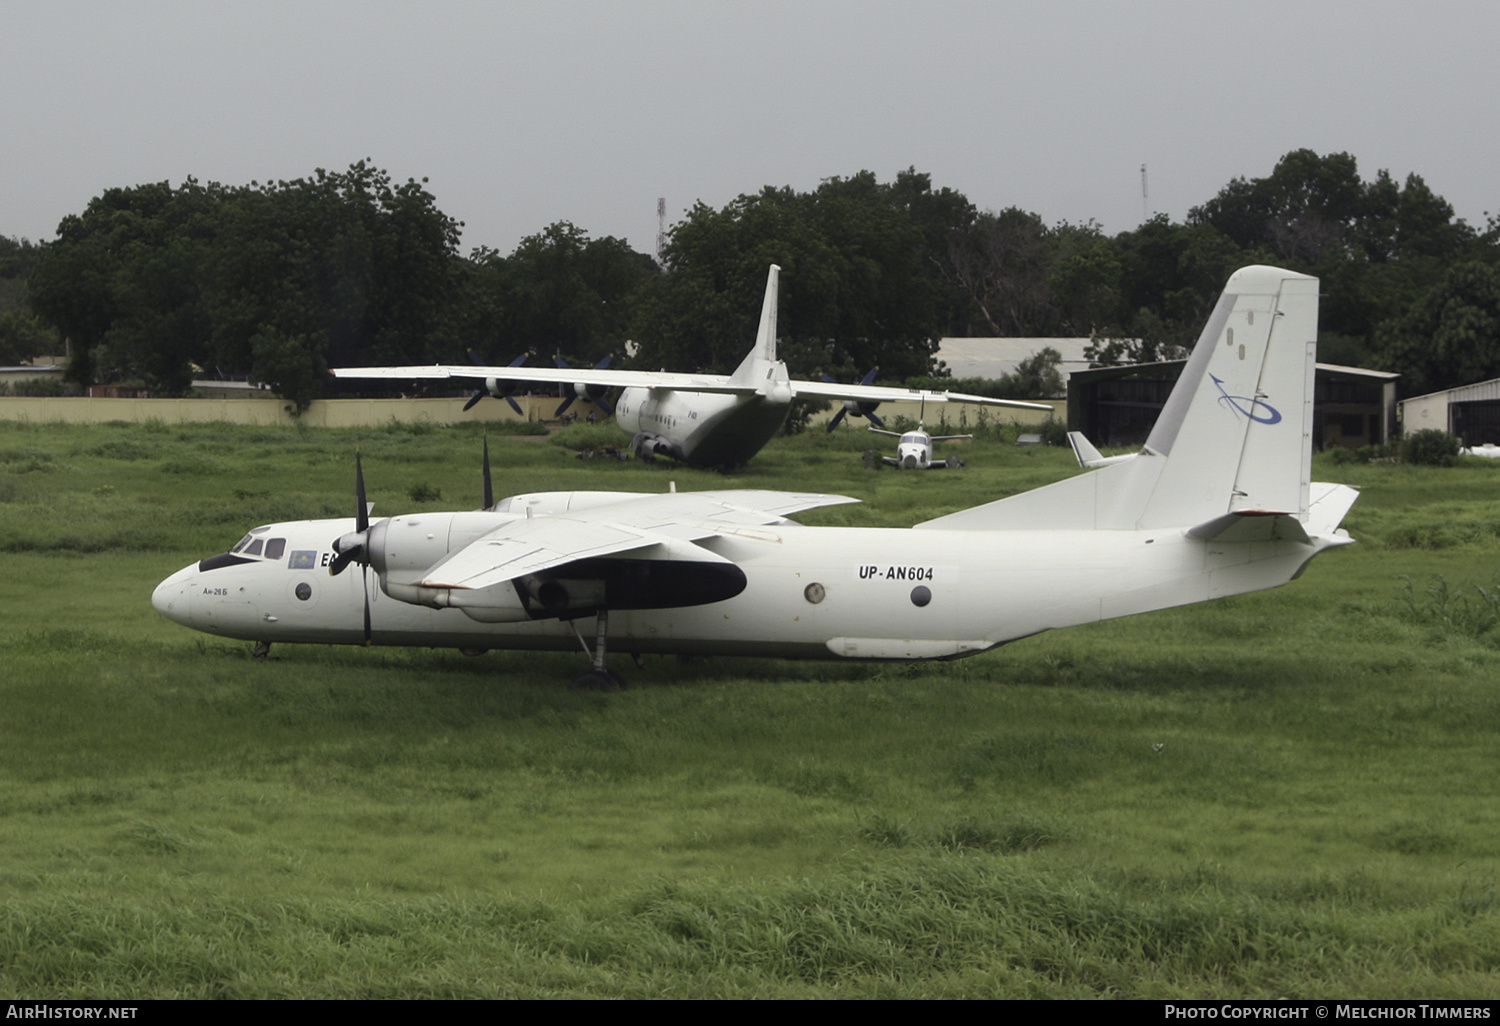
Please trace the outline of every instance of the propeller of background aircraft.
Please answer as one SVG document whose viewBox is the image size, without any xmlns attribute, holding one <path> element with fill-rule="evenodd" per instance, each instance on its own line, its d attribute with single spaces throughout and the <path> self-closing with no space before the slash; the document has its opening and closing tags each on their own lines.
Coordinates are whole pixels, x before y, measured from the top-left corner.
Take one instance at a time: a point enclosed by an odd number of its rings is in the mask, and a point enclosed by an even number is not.
<svg viewBox="0 0 1500 1026">
<path fill-rule="evenodd" d="M 496 503 L 493 494 L 490 459 L 488 451 L 487 431 L 483 440 L 483 466 L 482 509 L 488 510 Z"/>
<path fill-rule="evenodd" d="M 556 417 L 561 417 L 576 399 L 584 399 L 591 402 L 608 416 L 613 416 L 613 408 L 604 398 L 611 386 L 605 385 L 587 385 L 576 383 L 563 386 L 567 396 L 554 413 Z M 607 369 L 612 361 L 613 353 L 600 360 L 594 369 L 599 370 Z M 563 357 L 555 354 L 554 359 L 557 367 L 564 370 L 572 369 Z"/>
<path fill-rule="evenodd" d="M 884 422 L 874 412 L 880 404 L 876 402 L 859 402 L 852 400 L 846 400 L 840 409 L 828 423 L 827 432 L 832 433 L 847 415 L 866 418 L 877 427 L 884 427 Z M 871 385 L 878 372 L 878 366 L 870 370 L 859 383 L 862 387 Z M 821 378 L 825 383 L 839 384 L 838 380 L 824 373 Z"/>
<path fill-rule="evenodd" d="M 489 382 L 474 392 L 463 408 L 465 413 L 487 395 L 505 399 L 517 414 L 525 416 L 524 412 L 513 396 L 520 383 L 501 379 L 494 379 L 492 389 Z M 486 366 L 486 362 L 476 350 L 470 349 L 468 355 L 472 362 L 480 366 Z M 508 366 L 514 367 L 522 365 L 533 351 L 528 350 L 513 360 Z"/>
</svg>

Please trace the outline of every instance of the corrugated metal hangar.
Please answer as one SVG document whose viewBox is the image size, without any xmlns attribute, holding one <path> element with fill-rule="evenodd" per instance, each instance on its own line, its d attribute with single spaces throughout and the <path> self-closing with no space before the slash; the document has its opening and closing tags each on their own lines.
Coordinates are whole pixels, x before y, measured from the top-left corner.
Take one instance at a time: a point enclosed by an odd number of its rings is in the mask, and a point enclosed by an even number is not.
<svg viewBox="0 0 1500 1026">
<path fill-rule="evenodd" d="M 1082 431 L 1095 445 L 1111 447 L 1137 446 L 1144 442 L 1186 361 L 1166 361 L 1156 363 L 1073 371 L 1068 380 L 1068 422 L 1070 430 Z M 1314 451 L 1337 446 L 1353 448 L 1390 441 L 1396 422 L 1396 373 L 1318 363 L 1315 370 Z"/>
<path fill-rule="evenodd" d="M 1407 433 L 1430 428 L 1447 431 L 1459 437 L 1466 447 L 1500 444 L 1500 378 L 1410 398 L 1400 403 L 1400 415 L 1403 431 Z"/>
</svg>

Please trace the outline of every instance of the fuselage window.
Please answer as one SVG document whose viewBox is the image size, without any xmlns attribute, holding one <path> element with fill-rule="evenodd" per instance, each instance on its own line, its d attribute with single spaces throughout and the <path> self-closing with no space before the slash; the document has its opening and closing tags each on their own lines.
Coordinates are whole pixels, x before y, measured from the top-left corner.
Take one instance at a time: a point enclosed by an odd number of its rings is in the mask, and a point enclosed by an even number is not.
<svg viewBox="0 0 1500 1026">
<path fill-rule="evenodd" d="M 282 538 L 275 538 L 268 541 L 265 546 L 265 557 L 269 560 L 280 560 L 284 554 L 286 545 L 286 539 Z"/>
</svg>

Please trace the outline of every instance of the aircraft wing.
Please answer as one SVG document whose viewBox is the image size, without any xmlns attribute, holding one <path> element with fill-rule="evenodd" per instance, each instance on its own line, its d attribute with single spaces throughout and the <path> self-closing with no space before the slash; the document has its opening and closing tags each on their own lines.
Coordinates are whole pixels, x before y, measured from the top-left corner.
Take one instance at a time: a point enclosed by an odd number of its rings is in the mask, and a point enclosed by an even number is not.
<svg viewBox="0 0 1500 1026">
<path fill-rule="evenodd" d="M 564 513 L 515 519 L 440 560 L 425 573 L 422 587 L 478 590 L 580 560 L 633 552 L 645 558 L 665 558 L 723 562 L 727 560 L 691 543 L 739 528 L 785 524 L 785 514 L 819 506 L 858 502 L 849 496 L 756 490 L 726 490 L 722 491 L 647 495 Z"/>
<path fill-rule="evenodd" d="M 495 379 L 512 382 L 548 384 L 580 384 L 613 387 L 634 387 L 733 394 L 753 394 L 758 390 L 752 385 L 730 383 L 727 377 L 719 375 L 608 369 L 571 369 L 539 367 L 503 367 L 468 365 L 415 365 L 411 366 L 336 368 L 330 372 L 340 378 L 410 380 L 415 379 L 456 379 L 479 380 Z"/>
<path fill-rule="evenodd" d="M 794 394 L 836 400 L 852 400 L 858 402 L 922 401 L 929 402 L 962 402 L 1052 412 L 1053 406 L 1016 400 L 1008 400 L 962 393 L 882 386 L 791 380 L 789 384 Z"/>
<path fill-rule="evenodd" d="M 461 365 L 414 365 L 410 366 L 335 368 L 330 373 L 341 378 L 388 379 L 398 380 L 435 379 L 499 380 L 524 383 L 597 385 L 609 387 L 631 387 L 726 394 L 751 395 L 765 391 L 766 382 L 732 381 L 728 376 L 657 371 Z M 885 402 L 903 400 L 938 402 L 954 401 L 1052 412 L 1049 405 L 951 392 L 867 385 L 792 380 L 787 383 L 793 395 L 864 402 Z"/>
</svg>

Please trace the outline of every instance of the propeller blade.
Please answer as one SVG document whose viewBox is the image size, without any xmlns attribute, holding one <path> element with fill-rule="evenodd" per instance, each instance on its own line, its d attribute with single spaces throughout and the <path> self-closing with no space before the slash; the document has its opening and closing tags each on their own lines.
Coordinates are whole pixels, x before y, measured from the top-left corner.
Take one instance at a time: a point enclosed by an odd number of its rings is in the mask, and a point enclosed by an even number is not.
<svg viewBox="0 0 1500 1026">
<path fill-rule="evenodd" d="M 878 365 L 869 371 L 859 383 L 863 386 L 867 386 L 872 384 L 879 370 Z"/>
<path fill-rule="evenodd" d="M 471 348 L 467 350 L 467 355 L 474 364 L 481 366 L 485 366 L 486 362 L 476 350 Z"/>
<path fill-rule="evenodd" d="M 487 510 L 495 504 L 492 485 L 491 469 L 486 432 L 484 437 L 483 456 L 483 508 Z"/>
<path fill-rule="evenodd" d="M 356 518 L 356 532 L 362 534 L 368 530 L 369 524 L 365 485 L 362 473 L 362 466 L 361 455 L 357 449 L 356 456 L 356 497 L 357 501 Z"/>
<path fill-rule="evenodd" d="M 561 417 L 574 401 L 575 396 L 570 394 L 560 405 L 555 412 L 555 417 Z"/>
<path fill-rule="evenodd" d="M 363 618 L 363 626 L 364 646 L 369 647 L 372 643 L 372 630 L 368 580 L 368 567 L 362 570 L 364 589 Z"/>
<path fill-rule="evenodd" d="M 463 412 L 467 412 L 472 408 L 483 398 L 487 395 L 487 391 L 482 388 L 473 393 L 470 398 L 463 407 Z"/>
<path fill-rule="evenodd" d="M 329 571 L 331 576 L 338 576 L 360 552 L 361 548 L 355 547 L 346 552 L 338 552 L 330 562 Z"/>
<path fill-rule="evenodd" d="M 525 412 L 521 407 L 514 397 L 510 395 L 506 395 L 504 398 L 518 415 L 525 417 Z"/>
<path fill-rule="evenodd" d="M 592 399 L 597 408 L 601 410 L 606 417 L 614 416 L 614 410 L 611 404 L 602 396 Z"/>
<path fill-rule="evenodd" d="M 884 428 L 885 424 L 883 420 L 872 411 L 865 414 L 866 418 L 873 423 L 876 427 Z"/>
<path fill-rule="evenodd" d="M 847 408 L 841 405 L 839 409 L 830 421 L 827 428 L 827 433 L 833 433 L 847 414 Z"/>
</svg>

